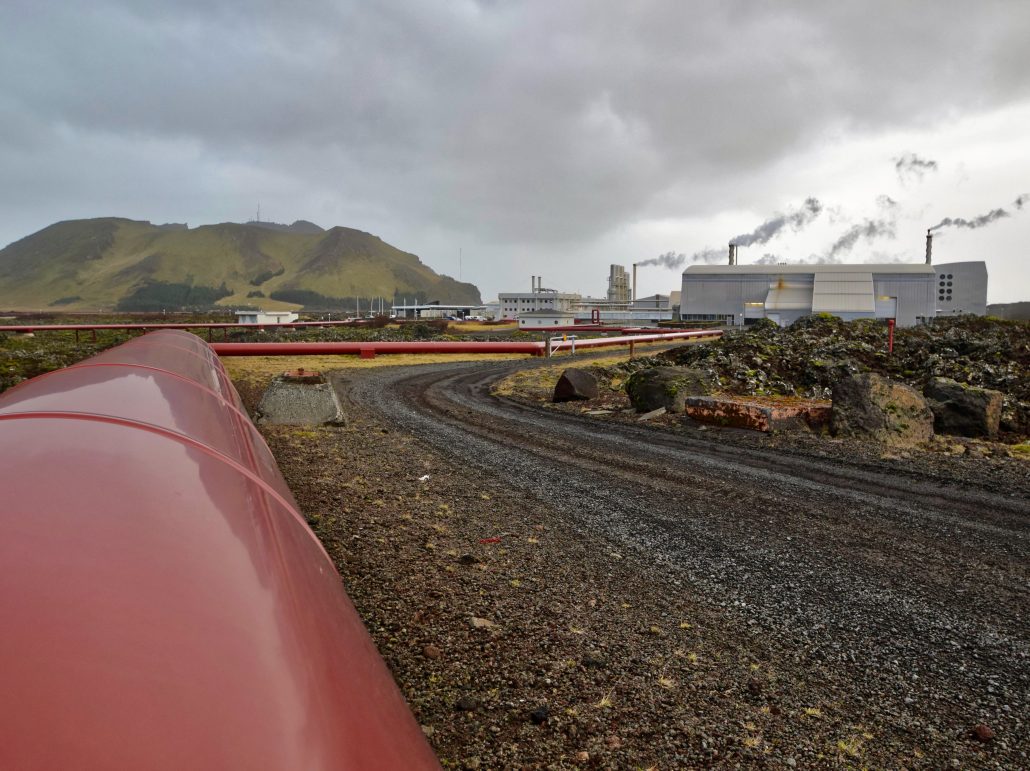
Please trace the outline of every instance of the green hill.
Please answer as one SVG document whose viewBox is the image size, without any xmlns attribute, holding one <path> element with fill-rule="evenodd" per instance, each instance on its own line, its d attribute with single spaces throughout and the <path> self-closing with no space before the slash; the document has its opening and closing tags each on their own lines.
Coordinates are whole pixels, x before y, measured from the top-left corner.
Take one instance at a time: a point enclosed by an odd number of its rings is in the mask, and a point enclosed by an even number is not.
<svg viewBox="0 0 1030 771">
<path fill-rule="evenodd" d="M 252 305 L 268 309 L 336 309 L 353 307 L 357 295 L 366 309 L 369 297 L 478 304 L 482 301 L 477 286 L 434 273 L 415 255 L 401 251 L 377 237 L 355 229 L 336 227 L 326 230 L 303 220 L 287 226 L 270 223 L 225 223 L 188 229 L 184 224 L 157 225 L 117 217 L 59 222 L 0 249 L 0 309 L 17 310 L 56 308 L 67 310 L 112 309 L 131 311 Z"/>
<path fill-rule="evenodd" d="M 1030 320 L 1030 302 L 1022 302 L 991 304 L 987 306 L 987 315 L 1003 319 L 1012 320 Z"/>
</svg>

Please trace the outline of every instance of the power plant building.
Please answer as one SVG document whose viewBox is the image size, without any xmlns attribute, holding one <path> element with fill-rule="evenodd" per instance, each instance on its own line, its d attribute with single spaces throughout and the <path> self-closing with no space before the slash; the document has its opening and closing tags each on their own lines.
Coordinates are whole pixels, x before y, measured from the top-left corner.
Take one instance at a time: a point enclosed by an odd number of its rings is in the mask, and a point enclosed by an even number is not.
<svg viewBox="0 0 1030 771">
<path fill-rule="evenodd" d="M 783 326 L 811 313 L 828 313 L 847 320 L 862 318 L 894 318 L 899 326 L 911 326 L 945 314 L 969 313 L 986 314 L 987 274 L 984 262 L 963 262 L 950 264 L 750 265 L 696 265 L 688 267 L 682 275 L 681 319 L 688 321 L 713 321 L 724 325 L 743 326 L 765 317 Z"/>
<path fill-rule="evenodd" d="M 572 311 L 574 307 L 581 299 L 581 295 L 573 293 L 564 293 L 542 287 L 542 277 L 532 276 L 531 292 L 527 293 L 522 292 L 504 293 L 498 293 L 499 319 L 515 319 L 526 313 L 532 313 L 540 311 L 555 312 L 563 312 Z"/>
</svg>

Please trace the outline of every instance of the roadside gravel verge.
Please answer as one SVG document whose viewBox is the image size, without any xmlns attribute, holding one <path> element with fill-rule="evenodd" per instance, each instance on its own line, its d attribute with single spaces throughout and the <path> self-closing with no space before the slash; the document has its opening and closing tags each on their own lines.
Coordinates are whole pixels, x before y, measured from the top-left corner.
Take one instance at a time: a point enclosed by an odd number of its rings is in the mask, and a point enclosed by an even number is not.
<svg viewBox="0 0 1030 771">
<path fill-rule="evenodd" d="M 512 365 L 450 365 L 355 372 L 337 383 L 349 426 L 318 430 L 263 429 L 299 502 L 336 561 L 354 600 L 445 765 L 472 767 L 701 767 L 713 764 L 782 767 L 1023 767 L 1027 765 L 1028 511 L 1018 464 L 1008 486 L 991 491 L 972 479 L 952 485 L 899 458 L 904 473 L 891 482 L 878 477 L 877 458 L 822 456 L 802 447 L 783 451 L 711 432 L 693 436 L 590 419 L 489 396 L 490 382 Z"/>
</svg>

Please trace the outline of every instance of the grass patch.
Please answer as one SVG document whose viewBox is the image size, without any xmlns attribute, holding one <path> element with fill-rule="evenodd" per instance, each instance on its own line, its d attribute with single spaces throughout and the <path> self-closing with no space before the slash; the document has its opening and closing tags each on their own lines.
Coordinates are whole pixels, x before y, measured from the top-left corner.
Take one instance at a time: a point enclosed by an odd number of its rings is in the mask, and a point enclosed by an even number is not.
<svg viewBox="0 0 1030 771">
<path fill-rule="evenodd" d="M 451 321 L 448 326 L 448 330 L 463 333 L 478 333 L 502 331 L 515 331 L 518 327 L 516 321 L 509 324 L 485 324 L 481 322 L 455 322 Z"/>
<path fill-rule="evenodd" d="M 569 350 L 559 350 L 552 359 L 556 364 L 518 371 L 497 382 L 491 391 L 500 396 L 511 396 L 516 395 L 550 399 L 556 383 L 566 368 L 579 366 L 586 367 L 594 366 L 605 367 L 627 362 L 630 358 L 627 345 L 620 348 L 619 352 L 596 357 L 584 358 L 582 354 L 573 356 Z M 653 354 L 657 351 L 670 347 L 670 342 L 658 342 L 650 344 L 636 344 L 634 348 L 634 357 Z M 674 341 L 674 345 L 682 345 L 685 341 Z"/>
<path fill-rule="evenodd" d="M 306 370 L 324 372 L 347 369 L 360 369 L 389 366 L 405 366 L 464 361 L 502 361 L 526 359 L 531 357 L 518 354 L 434 354 L 430 355 L 414 354 L 378 355 L 375 359 L 365 359 L 352 355 L 293 356 L 268 356 L 222 357 L 222 362 L 232 380 L 253 382 L 266 381 L 286 371 L 302 368 Z"/>
</svg>

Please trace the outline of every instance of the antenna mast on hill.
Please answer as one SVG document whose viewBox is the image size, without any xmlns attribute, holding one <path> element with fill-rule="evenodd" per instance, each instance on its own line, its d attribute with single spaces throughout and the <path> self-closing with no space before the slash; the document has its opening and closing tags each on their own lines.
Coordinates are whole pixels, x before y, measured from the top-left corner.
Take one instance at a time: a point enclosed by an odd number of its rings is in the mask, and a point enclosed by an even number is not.
<svg viewBox="0 0 1030 771">
<path fill-rule="evenodd" d="M 258 203 L 256 217 L 256 222 L 260 222 L 261 221 L 260 214 L 260 203 Z"/>
</svg>

